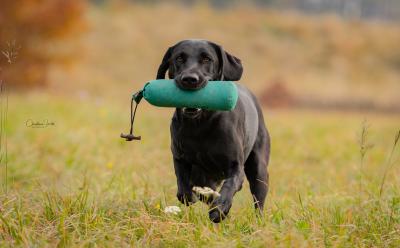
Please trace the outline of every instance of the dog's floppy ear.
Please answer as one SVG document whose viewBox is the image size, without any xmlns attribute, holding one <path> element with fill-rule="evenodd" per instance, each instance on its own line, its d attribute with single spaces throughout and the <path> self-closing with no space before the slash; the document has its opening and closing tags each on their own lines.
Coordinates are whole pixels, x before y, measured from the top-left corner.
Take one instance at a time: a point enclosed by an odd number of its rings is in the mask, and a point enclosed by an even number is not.
<svg viewBox="0 0 400 248">
<path fill-rule="evenodd" d="M 171 57 L 173 49 L 176 47 L 174 46 L 170 47 L 169 47 L 164 56 L 160 65 L 159 66 L 157 73 L 156 79 L 165 79 L 165 75 L 167 71 L 169 68 L 169 61 Z M 168 74 L 171 75 L 171 72 Z"/>
<path fill-rule="evenodd" d="M 219 58 L 219 60 L 220 66 L 219 64 L 220 70 L 221 80 L 233 81 L 237 81 L 241 78 L 243 71 L 243 67 L 240 59 L 230 54 L 223 49 L 222 46 L 212 43 L 210 44 L 215 48 Z"/>
</svg>

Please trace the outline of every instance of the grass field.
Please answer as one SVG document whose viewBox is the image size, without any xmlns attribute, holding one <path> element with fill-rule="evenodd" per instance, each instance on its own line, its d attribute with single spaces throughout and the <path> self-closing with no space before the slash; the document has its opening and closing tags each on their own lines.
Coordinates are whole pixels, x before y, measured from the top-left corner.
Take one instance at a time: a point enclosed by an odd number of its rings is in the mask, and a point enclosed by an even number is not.
<svg viewBox="0 0 400 248">
<path fill-rule="evenodd" d="M 136 133 L 142 135 L 143 141 L 128 143 L 119 138 L 120 131 L 128 131 L 128 102 L 86 97 L 66 97 L 62 95 L 43 93 L 22 94 L 9 96 L 7 193 L 5 190 L 5 168 L 1 167 L 2 191 L 0 202 L 0 247 L 24 246 L 29 247 L 57 246 L 64 247 L 78 246 L 101 247 L 133 246 L 216 247 L 271 247 L 275 246 L 294 247 L 400 247 L 400 207 L 399 148 L 395 149 L 389 163 L 389 158 L 400 123 L 400 117 L 368 114 L 346 113 L 329 113 L 265 110 L 266 122 L 270 130 L 272 139 L 272 156 L 270 164 L 270 188 L 264 217 L 258 218 L 254 213 L 247 183 L 234 199 L 234 204 L 228 219 L 220 225 L 209 222 L 206 205 L 198 203 L 191 207 L 180 206 L 175 196 L 176 186 L 169 146 L 169 122 L 172 110 L 155 108 L 145 104 L 140 106 L 137 118 Z M 29 119 L 40 121 L 46 119 L 56 125 L 40 129 L 28 128 L 25 123 Z M 177 205 L 183 208 L 179 215 L 164 214 L 163 210 L 166 205 Z M 380 190 L 385 170 L 387 174 L 382 194 Z M 361 134 L 367 125 L 367 135 Z M 360 143 L 361 137 L 367 138 Z M 364 150 L 366 155 L 361 159 Z"/>
</svg>

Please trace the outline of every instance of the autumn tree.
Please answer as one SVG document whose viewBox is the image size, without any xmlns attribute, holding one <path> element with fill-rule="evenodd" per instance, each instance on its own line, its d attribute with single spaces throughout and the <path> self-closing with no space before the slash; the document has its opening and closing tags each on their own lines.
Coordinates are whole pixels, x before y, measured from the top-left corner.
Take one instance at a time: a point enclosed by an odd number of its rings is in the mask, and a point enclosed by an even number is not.
<svg viewBox="0 0 400 248">
<path fill-rule="evenodd" d="M 73 35 L 78 35 L 84 24 L 84 10 L 86 6 L 86 2 L 81 0 L 1 0 L 0 5 L 0 48 L 2 52 L 0 59 L 1 76 L 3 81 L 13 88 L 28 88 L 34 86 L 39 86 L 46 85 L 47 81 L 47 69 L 50 64 L 61 58 L 61 54 L 49 48 L 51 44 L 65 37 Z"/>
</svg>

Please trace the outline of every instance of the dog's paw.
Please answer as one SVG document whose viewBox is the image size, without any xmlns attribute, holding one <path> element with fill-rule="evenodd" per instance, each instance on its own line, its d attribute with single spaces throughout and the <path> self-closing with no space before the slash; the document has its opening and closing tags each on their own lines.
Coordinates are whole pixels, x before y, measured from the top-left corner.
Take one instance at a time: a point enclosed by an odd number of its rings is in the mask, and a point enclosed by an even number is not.
<svg viewBox="0 0 400 248">
<path fill-rule="evenodd" d="M 193 194 L 192 192 L 184 193 L 179 193 L 178 191 L 177 196 L 177 197 L 179 201 L 187 206 L 188 206 L 196 202 L 196 198 Z"/>
<path fill-rule="evenodd" d="M 225 219 L 228 214 L 230 209 L 232 205 L 232 203 L 231 201 L 227 199 L 223 199 L 223 197 L 219 197 L 213 202 L 211 208 L 210 206 L 209 215 L 210 220 L 216 223 L 218 223 Z"/>
</svg>

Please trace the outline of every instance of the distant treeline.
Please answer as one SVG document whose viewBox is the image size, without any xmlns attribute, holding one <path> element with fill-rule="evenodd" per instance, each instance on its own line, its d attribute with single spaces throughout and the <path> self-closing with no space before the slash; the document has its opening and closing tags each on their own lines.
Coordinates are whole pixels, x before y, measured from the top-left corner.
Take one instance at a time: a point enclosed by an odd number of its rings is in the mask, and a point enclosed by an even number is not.
<svg viewBox="0 0 400 248">
<path fill-rule="evenodd" d="M 207 1 L 212 7 L 220 9 L 228 8 L 243 4 L 249 4 L 261 7 L 298 10 L 302 12 L 319 14 L 322 13 L 334 13 L 345 18 L 360 19 L 379 19 L 400 21 L 400 0 L 171 0 L 170 3 L 179 3 L 188 6 L 194 5 L 198 3 Z M 164 3 L 168 1 L 154 0 L 125 0 L 125 1 L 138 3 L 149 4 Z M 111 1 L 111 0 L 92 0 L 92 2 L 99 4 Z M 114 0 L 115 1 L 122 1 L 124 0 Z"/>
<path fill-rule="evenodd" d="M 346 18 L 380 19 L 400 21 L 400 0 L 255 0 L 253 1 L 261 5 L 272 6 L 282 8 L 297 9 L 309 13 L 335 13 Z"/>
</svg>

